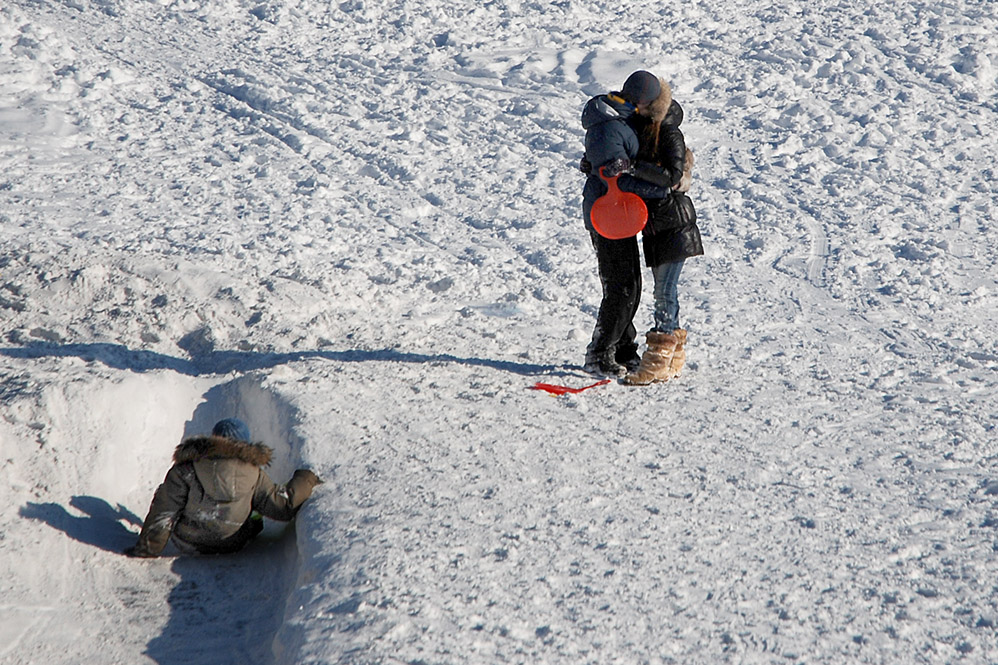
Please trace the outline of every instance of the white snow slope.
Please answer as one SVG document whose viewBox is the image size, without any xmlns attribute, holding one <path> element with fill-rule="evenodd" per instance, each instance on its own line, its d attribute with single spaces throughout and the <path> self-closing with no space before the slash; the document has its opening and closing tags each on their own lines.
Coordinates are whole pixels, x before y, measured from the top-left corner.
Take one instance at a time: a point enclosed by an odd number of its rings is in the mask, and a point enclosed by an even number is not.
<svg viewBox="0 0 998 665">
<path fill-rule="evenodd" d="M 998 13 L 992 0 L 631 2 L 498 0 L 2 0 L 0 24 L 0 662 L 6 664 L 287 664 L 998 663 L 998 353 L 995 214 L 998 203 Z M 612 384 L 563 398 L 528 389 L 537 381 L 580 387 L 593 381 L 579 370 L 600 297 L 594 255 L 581 221 L 581 106 L 642 67 L 668 78 L 687 113 L 683 129 L 697 157 L 693 191 L 708 254 L 688 262 L 680 285 L 690 362 L 679 380 L 642 389 Z M 272 525 L 246 552 L 229 557 L 124 558 L 177 443 L 225 416 L 241 416 L 276 452 L 275 479 L 307 465 L 326 479 L 293 526 Z M 646 282 L 638 329 L 651 324 L 650 285 Z"/>
</svg>

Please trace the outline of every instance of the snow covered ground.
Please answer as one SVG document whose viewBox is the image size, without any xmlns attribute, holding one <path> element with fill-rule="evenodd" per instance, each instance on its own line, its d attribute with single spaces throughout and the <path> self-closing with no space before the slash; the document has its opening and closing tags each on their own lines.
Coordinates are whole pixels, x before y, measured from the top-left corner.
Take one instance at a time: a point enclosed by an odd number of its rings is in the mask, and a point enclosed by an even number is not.
<svg viewBox="0 0 998 665">
<path fill-rule="evenodd" d="M 998 199 L 998 15 L 991 0 L 720 2 L 468 0 L 3 0 L 0 13 L 0 663 L 440 664 L 998 663 L 998 293 L 994 220 Z M 680 380 L 643 389 L 613 384 L 562 398 L 527 389 L 538 381 L 582 387 L 593 380 L 579 371 L 599 300 L 594 258 L 581 222 L 581 108 L 588 97 L 617 86 L 637 67 L 666 76 L 686 111 L 685 133 L 697 156 L 693 190 L 708 255 L 688 262 L 681 285 L 690 364 Z M 308 465 L 327 480 L 291 527 L 275 524 L 239 556 L 138 561 L 124 557 L 177 443 L 225 416 L 241 416 L 276 452 L 275 479 Z M 651 325 L 648 283 L 638 326 Z"/>
</svg>

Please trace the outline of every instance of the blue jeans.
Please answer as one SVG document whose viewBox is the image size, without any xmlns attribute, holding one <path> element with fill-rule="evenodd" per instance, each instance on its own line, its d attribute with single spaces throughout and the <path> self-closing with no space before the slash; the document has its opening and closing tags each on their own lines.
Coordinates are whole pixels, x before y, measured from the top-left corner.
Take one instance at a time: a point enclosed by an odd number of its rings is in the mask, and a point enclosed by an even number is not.
<svg viewBox="0 0 998 665">
<path fill-rule="evenodd" d="M 654 316 L 655 330 L 659 332 L 671 332 L 680 327 L 679 316 L 678 283 L 684 260 L 666 262 L 653 267 L 652 271 L 654 279 Z"/>
</svg>

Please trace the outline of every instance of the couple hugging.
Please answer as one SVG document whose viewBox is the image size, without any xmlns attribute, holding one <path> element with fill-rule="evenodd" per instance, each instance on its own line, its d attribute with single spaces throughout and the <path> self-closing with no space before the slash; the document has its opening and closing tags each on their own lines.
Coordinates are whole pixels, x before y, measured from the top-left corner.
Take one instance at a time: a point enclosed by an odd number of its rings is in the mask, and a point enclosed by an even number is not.
<svg viewBox="0 0 998 665">
<path fill-rule="evenodd" d="M 644 385 L 677 377 L 685 361 L 686 332 L 679 323 L 678 282 L 685 258 L 704 254 L 694 208 L 688 196 L 693 159 L 679 126 L 683 119 L 683 108 L 673 99 L 669 84 L 645 70 L 630 74 L 620 91 L 594 97 L 587 102 L 582 113 L 582 124 L 586 131 L 585 152 L 580 168 L 588 174 L 583 192 L 584 219 L 596 252 L 603 295 L 592 338 L 587 350 L 584 370 L 596 374 L 623 377 L 624 384 Z M 639 356 L 634 320 L 641 294 L 641 266 L 636 236 L 615 240 L 600 235 L 592 225 L 591 213 L 594 203 L 609 190 L 600 172 L 606 177 L 618 176 L 619 189 L 639 195 L 645 203 L 649 214 L 641 236 L 645 259 L 654 276 L 654 327 L 646 333 L 647 350 Z"/>
</svg>

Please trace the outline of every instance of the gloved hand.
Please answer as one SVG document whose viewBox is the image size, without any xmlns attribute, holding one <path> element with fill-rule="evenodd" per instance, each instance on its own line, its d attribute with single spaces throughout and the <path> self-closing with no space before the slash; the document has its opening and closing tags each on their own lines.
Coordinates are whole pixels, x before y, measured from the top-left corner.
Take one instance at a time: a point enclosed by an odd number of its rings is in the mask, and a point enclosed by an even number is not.
<svg viewBox="0 0 998 665">
<path fill-rule="evenodd" d="M 618 176 L 629 171 L 630 169 L 630 164 L 629 160 L 623 158 L 619 158 L 609 162 L 602 167 L 602 172 L 604 176 L 608 178 Z"/>
<path fill-rule="evenodd" d="M 592 172 L 592 163 L 583 156 L 580 161 L 579 168 L 580 171 L 588 175 Z"/>
<path fill-rule="evenodd" d="M 307 469 L 297 469 L 293 475 L 293 479 L 301 479 L 310 484 L 310 486 L 314 487 L 324 482 L 312 471 Z"/>
</svg>

